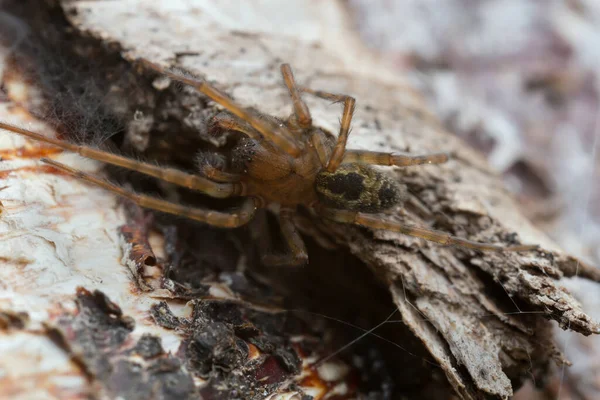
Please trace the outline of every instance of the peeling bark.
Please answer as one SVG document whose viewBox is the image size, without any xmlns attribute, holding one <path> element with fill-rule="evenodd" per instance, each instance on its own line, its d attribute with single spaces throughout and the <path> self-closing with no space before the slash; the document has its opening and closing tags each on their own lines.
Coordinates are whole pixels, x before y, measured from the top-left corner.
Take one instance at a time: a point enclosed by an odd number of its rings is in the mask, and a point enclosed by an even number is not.
<svg viewBox="0 0 600 400">
<path fill-rule="evenodd" d="M 600 327 L 583 312 L 578 302 L 560 285 L 559 278 L 573 274 L 574 259 L 564 254 L 522 216 L 507 192 L 479 154 L 446 132 L 424 106 L 420 96 L 363 48 L 353 34 L 338 3 L 290 2 L 285 14 L 267 6 L 243 6 L 273 23 L 237 19 L 238 8 L 206 2 L 185 3 L 129 1 L 66 2 L 34 12 L 14 6 L 15 14 L 33 27 L 42 47 L 68 51 L 71 71 L 87 62 L 101 93 L 100 118 L 68 95 L 51 97 L 58 87 L 84 85 L 86 80 L 49 79 L 52 68 L 40 68 L 40 52 L 24 51 L 7 64 L 3 79 L 9 99 L 27 104 L 29 111 L 47 116 L 49 110 L 65 118 L 51 121 L 62 136 L 99 143 L 104 134 L 82 135 L 81 116 L 100 133 L 119 128 L 110 145 L 161 163 L 193 170 L 197 150 L 226 150 L 231 137 L 216 141 L 210 134 L 210 118 L 220 110 L 198 94 L 139 68 L 136 62 L 140 57 L 176 66 L 215 83 L 243 104 L 283 118 L 291 111 L 288 97 L 277 70 L 283 60 L 293 65 L 297 80 L 318 89 L 351 94 L 359 100 L 349 147 L 416 153 L 448 151 L 454 160 L 446 165 L 387 170 L 408 187 L 414 199 L 388 216 L 399 221 L 437 228 L 478 241 L 539 243 L 543 249 L 528 254 L 484 253 L 441 246 L 391 232 L 374 231 L 315 220 L 308 212 L 305 216 L 315 226 L 306 230 L 310 265 L 293 271 L 268 269 L 260 264 L 260 243 L 278 232 L 273 216 L 264 212 L 245 229 L 225 231 L 151 214 L 127 206 L 127 214 L 111 195 L 39 167 L 34 156 L 25 157 L 18 151 L 36 146 L 9 134 L 1 137 L 15 161 L 3 161 L 2 230 L 8 238 L 0 256 L 5 267 L 2 278 L 6 295 L 0 300 L 0 327 L 7 325 L 0 342 L 19 351 L 17 335 L 32 335 L 40 325 L 55 344 L 46 343 L 44 358 L 59 350 L 71 357 L 53 368 L 82 378 L 75 386 L 53 393 L 42 383 L 34 389 L 61 398 L 94 394 L 103 398 L 181 398 L 317 398 L 338 391 L 340 398 L 449 397 L 448 385 L 462 398 L 508 398 L 525 379 L 543 382 L 549 362 L 567 363 L 551 339 L 551 322 L 585 335 L 600 332 Z M 402 321 L 388 321 L 377 334 L 402 347 L 401 351 L 378 338 L 368 336 L 348 352 L 329 359 L 356 331 L 313 314 L 290 311 L 293 307 L 328 315 L 354 325 L 375 326 L 396 306 Z M 108 170 L 109 176 L 140 191 L 158 192 L 169 198 L 216 207 L 231 205 Z M 307 97 L 315 124 L 335 133 L 341 109 Z M 18 92 L 24 64 L 39 68 L 34 86 L 46 101 L 40 106 Z M 2 119 L 21 118 L 22 124 L 33 118 L 9 101 L 3 109 Z M 318 234 L 339 245 L 337 249 L 323 249 Z M 597 271 L 582 265 L 579 274 L 597 280 Z M 1 387 L 14 388 L 17 375 L 0 379 Z M 70 164 L 90 169 L 89 164 L 77 158 Z M 82 224 L 80 215 L 86 215 L 96 222 Z M 28 314 L 28 323 L 14 316 Z M 329 360 L 311 369 L 322 358 Z M 291 34 L 280 35 L 285 26 Z"/>
</svg>

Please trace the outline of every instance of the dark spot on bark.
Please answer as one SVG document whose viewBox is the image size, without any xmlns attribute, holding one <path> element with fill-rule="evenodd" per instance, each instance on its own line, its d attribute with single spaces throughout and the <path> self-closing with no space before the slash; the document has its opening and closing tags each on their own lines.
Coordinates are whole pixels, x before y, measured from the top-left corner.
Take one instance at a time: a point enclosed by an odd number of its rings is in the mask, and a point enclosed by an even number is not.
<svg viewBox="0 0 600 400">
<path fill-rule="evenodd" d="M 280 362 L 276 357 L 271 356 L 267 358 L 263 364 L 256 370 L 255 378 L 264 384 L 270 385 L 283 381 L 287 375 L 286 372 Z"/>
<path fill-rule="evenodd" d="M 383 130 L 382 129 L 382 126 L 380 120 L 376 118 L 374 121 L 375 125 L 375 128 L 379 131 Z"/>
<path fill-rule="evenodd" d="M 91 292 L 78 287 L 76 301 L 77 313 L 66 313 L 58 318 L 56 328 L 49 332 L 51 337 L 85 372 L 98 390 L 99 397 L 114 398 L 124 398 L 138 400 L 151 398 L 172 399 L 190 399 L 198 397 L 192 378 L 181 366 L 181 362 L 171 355 L 164 352 L 159 338 L 145 334 L 136 343 L 130 335 L 134 328 L 134 324 L 131 318 L 124 315 L 119 307 L 100 291 Z M 140 362 L 138 356 L 143 357 L 147 362 Z"/>
<path fill-rule="evenodd" d="M 220 322 L 223 322 L 234 325 L 243 325 L 244 321 L 239 306 L 233 303 L 227 302 L 218 302 L 196 301 L 194 305 L 192 318 L 196 320 L 200 318 L 209 321 L 216 320 Z"/>
<path fill-rule="evenodd" d="M 298 356 L 294 350 L 290 348 L 278 347 L 274 354 L 278 359 L 288 373 L 296 374 L 300 372 L 301 361 Z"/>
<path fill-rule="evenodd" d="M 276 344 L 274 343 L 266 337 L 264 336 L 260 336 L 258 337 L 254 337 L 249 339 L 249 342 L 254 345 L 260 350 L 266 353 L 271 353 L 275 350 L 276 346 Z"/>
<path fill-rule="evenodd" d="M 240 337 L 240 338 L 249 342 L 252 338 L 257 336 L 260 335 L 260 330 L 255 326 L 251 323 L 247 322 L 239 326 L 235 326 L 234 328 L 236 336 Z"/>
<path fill-rule="evenodd" d="M 181 365 L 180 361 L 176 358 L 170 357 L 168 358 L 160 358 L 151 364 L 149 368 L 150 370 L 157 373 L 172 372 L 180 369 Z"/>
<path fill-rule="evenodd" d="M 23 329 L 26 325 L 29 320 L 29 315 L 24 312 L 15 312 L 6 310 L 4 311 L 0 310 L 0 330 L 17 329 Z"/>
<path fill-rule="evenodd" d="M 167 329 L 175 329 L 181 326 L 184 321 L 183 321 L 172 313 L 164 300 L 159 303 L 152 305 L 150 310 L 150 314 L 156 323 L 160 326 Z"/>
<path fill-rule="evenodd" d="M 233 329 L 225 324 L 220 322 L 214 322 L 209 325 L 200 328 L 196 330 L 187 347 L 186 356 L 188 359 L 189 368 L 200 376 L 207 377 L 213 370 L 217 370 L 226 372 L 238 367 L 248 354 L 248 347 L 243 341 L 235 337 Z"/>
<path fill-rule="evenodd" d="M 153 336 L 149 334 L 143 334 L 133 349 L 134 353 L 139 355 L 145 359 L 150 359 L 158 356 L 162 354 L 163 350 L 160 338 Z"/>
</svg>

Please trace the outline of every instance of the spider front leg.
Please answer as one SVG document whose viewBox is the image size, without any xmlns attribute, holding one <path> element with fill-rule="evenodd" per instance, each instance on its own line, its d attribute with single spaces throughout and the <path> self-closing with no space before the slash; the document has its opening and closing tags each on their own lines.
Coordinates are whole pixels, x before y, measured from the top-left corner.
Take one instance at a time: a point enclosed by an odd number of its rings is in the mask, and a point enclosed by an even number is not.
<svg viewBox="0 0 600 400">
<path fill-rule="evenodd" d="M 242 184 L 230 182 L 226 183 L 218 183 L 202 177 L 184 172 L 173 168 L 166 168 L 151 164 L 131 159 L 104 151 L 81 145 L 78 145 L 45 136 L 36 132 L 31 131 L 12 125 L 0 122 L 0 128 L 38 141 L 56 146 L 65 150 L 71 151 L 85 157 L 102 162 L 135 171 L 193 190 L 202 192 L 212 197 L 219 198 L 223 198 L 235 196 L 239 196 L 244 194 L 244 188 Z"/>
<path fill-rule="evenodd" d="M 441 164 L 446 163 L 449 159 L 448 153 L 435 153 L 416 156 L 403 155 L 391 153 L 360 150 L 346 150 L 343 161 L 347 163 L 357 162 L 362 163 L 375 165 L 404 167 L 409 166 L 432 164 Z"/>
<path fill-rule="evenodd" d="M 350 127 L 355 107 L 355 100 L 353 97 L 346 95 L 339 95 L 321 91 L 317 91 L 304 87 L 300 90 L 314 95 L 318 97 L 336 102 L 344 102 L 344 109 L 342 115 L 340 131 L 335 145 L 333 151 L 326 168 L 328 172 L 334 172 L 343 161 L 348 137 L 350 132 Z"/>
<path fill-rule="evenodd" d="M 293 102 L 294 111 L 293 118 L 290 118 L 291 125 L 297 126 L 301 129 L 306 129 L 312 127 L 312 120 L 309 109 L 305 102 L 302 100 L 300 91 L 295 81 L 291 68 L 289 64 L 281 64 L 281 72 L 285 83 L 287 87 Z"/>
<path fill-rule="evenodd" d="M 199 173 L 212 181 L 223 183 L 229 183 L 241 185 L 244 189 L 245 193 L 245 187 L 240 182 L 242 178 L 240 174 L 228 172 L 224 170 L 225 162 L 218 154 L 207 152 L 201 152 L 197 157 L 197 165 Z"/>
<path fill-rule="evenodd" d="M 191 86 L 224 108 L 231 113 L 249 124 L 265 138 L 287 153 L 295 157 L 299 155 L 302 150 L 302 145 L 285 126 L 281 126 L 268 119 L 261 118 L 253 111 L 238 104 L 219 90 L 205 81 L 196 78 L 180 75 L 147 60 L 141 59 L 141 63 L 147 67 L 174 80 Z"/>
<path fill-rule="evenodd" d="M 403 234 L 420 238 L 433 242 L 445 245 L 453 245 L 476 250 L 502 252 L 506 251 L 513 252 L 529 251 L 538 249 L 538 245 L 526 245 L 502 246 L 490 243 L 484 243 L 472 241 L 454 236 L 444 232 L 425 228 L 407 225 L 398 222 L 387 220 L 376 215 L 352 211 L 325 208 L 320 211 L 321 215 L 326 218 L 337 222 L 344 223 L 354 224 L 374 229 L 379 229 L 402 233 Z"/>
<path fill-rule="evenodd" d="M 94 176 L 75 169 L 53 160 L 42 158 L 41 161 L 67 173 L 77 178 L 103 188 L 113 193 L 131 200 L 142 207 L 166 213 L 180 216 L 219 227 L 228 228 L 235 228 L 246 224 L 253 218 L 260 199 L 249 198 L 240 209 L 235 212 L 221 212 L 185 206 L 144 195 L 134 193 Z"/>
<path fill-rule="evenodd" d="M 295 210 L 291 208 L 284 208 L 282 207 L 280 211 L 280 227 L 285 240 L 292 252 L 288 254 L 270 254 L 263 257 L 264 264 L 272 266 L 298 266 L 306 264 L 308 261 L 308 256 L 304 242 L 299 233 L 293 221 L 293 215 Z"/>
<path fill-rule="evenodd" d="M 345 148 L 354 105 L 354 100 L 351 96 L 335 94 L 303 87 L 302 91 L 327 100 L 335 102 L 344 102 L 345 106 L 342 121 L 342 128 L 336 144 L 336 149 L 333 154 L 327 168 L 329 172 L 334 172 L 341 162 L 359 162 L 367 164 L 390 166 L 397 166 L 401 167 L 428 164 L 441 164 L 447 162 L 449 158 L 448 153 L 436 153 L 417 156 L 412 156 L 389 153 L 371 151 L 353 150 L 346 150 Z M 348 102 L 351 102 L 352 111 L 348 109 Z M 344 130 L 344 119 L 346 119 L 347 126 Z M 347 115 L 348 111 L 351 114 Z"/>
<path fill-rule="evenodd" d="M 227 112 L 220 112 L 212 118 L 211 125 L 220 128 L 224 130 L 231 130 L 239 132 L 244 134 L 250 138 L 257 140 L 261 140 L 261 134 L 249 124 L 242 120 Z"/>
</svg>

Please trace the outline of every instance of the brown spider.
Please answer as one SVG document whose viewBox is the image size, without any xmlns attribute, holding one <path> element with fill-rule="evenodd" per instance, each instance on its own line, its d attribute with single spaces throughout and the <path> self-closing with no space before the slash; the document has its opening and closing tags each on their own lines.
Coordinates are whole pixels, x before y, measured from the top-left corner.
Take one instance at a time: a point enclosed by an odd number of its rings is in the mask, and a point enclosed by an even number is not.
<svg viewBox="0 0 600 400">
<path fill-rule="evenodd" d="M 473 249 L 497 251 L 524 251 L 534 249 L 538 246 L 522 245 L 506 247 L 463 239 L 440 231 L 403 224 L 383 218 L 375 214 L 403 203 L 407 194 L 406 187 L 376 170 L 371 165 L 396 166 L 407 166 L 444 163 L 449 159 L 446 153 L 411 156 L 360 150 L 345 150 L 356 99 L 345 95 L 338 95 L 296 86 L 290 65 L 281 64 L 281 71 L 293 103 L 293 112 L 286 121 L 242 107 L 207 82 L 177 74 L 146 60 L 141 60 L 143 65 L 172 79 L 192 86 L 228 111 L 215 116 L 215 124 L 223 129 L 241 132 L 247 136 L 233 149 L 229 172 L 208 163 L 200 167 L 199 175 L 137 161 L 86 146 L 76 145 L 0 122 L 0 128 L 71 151 L 92 159 L 133 170 L 218 198 L 241 196 L 249 198 L 237 211 L 221 212 L 186 206 L 131 192 L 91 175 L 46 158 L 42 161 L 85 181 L 92 183 L 131 200 L 143 207 L 188 218 L 219 227 L 235 228 L 248 223 L 253 217 L 257 209 L 271 203 L 280 203 L 280 220 L 282 233 L 291 250 L 290 254 L 265 256 L 265 263 L 279 265 L 298 265 L 309 261 L 305 246 L 291 217 L 300 204 L 315 209 L 319 215 L 329 220 L 372 228 L 389 230 L 447 245 L 455 245 Z M 301 92 L 344 104 L 340 133 L 336 141 L 328 134 L 313 125 L 309 109 L 302 99 Z"/>
</svg>

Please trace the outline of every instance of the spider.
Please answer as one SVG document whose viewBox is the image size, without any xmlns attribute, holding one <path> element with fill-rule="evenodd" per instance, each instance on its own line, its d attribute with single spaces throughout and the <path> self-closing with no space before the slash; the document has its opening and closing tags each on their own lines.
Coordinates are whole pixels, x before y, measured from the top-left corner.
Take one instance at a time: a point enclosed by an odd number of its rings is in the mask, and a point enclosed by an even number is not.
<svg viewBox="0 0 600 400">
<path fill-rule="evenodd" d="M 446 245 L 454 245 L 472 249 L 494 251 L 526 251 L 536 249 L 535 245 L 502 246 L 463 239 L 444 232 L 400 223 L 377 214 L 401 204 L 407 199 L 407 188 L 376 169 L 373 165 L 402 167 L 429 164 L 440 164 L 448 161 L 448 154 L 442 153 L 413 156 L 370 151 L 345 149 L 356 102 L 352 96 L 334 94 L 297 85 L 289 64 L 281 64 L 281 72 L 293 104 L 293 113 L 285 120 L 262 114 L 252 109 L 242 107 L 206 81 L 177 73 L 142 58 L 141 64 L 157 73 L 179 82 L 190 85 L 226 110 L 214 116 L 214 123 L 222 129 L 241 132 L 244 136 L 232 151 L 228 170 L 209 163 L 199 166 L 199 175 L 134 160 L 93 148 L 46 137 L 38 133 L 0 122 L 0 128 L 77 153 L 85 157 L 139 172 L 216 198 L 247 197 L 242 206 L 235 211 L 223 212 L 187 206 L 132 192 L 99 178 L 44 157 L 41 161 L 83 180 L 129 199 L 145 208 L 181 216 L 218 227 L 233 228 L 244 225 L 252 219 L 257 209 L 278 202 L 282 235 L 291 250 L 286 254 L 265 254 L 264 263 L 274 265 L 300 265 L 309 261 L 306 248 L 292 218 L 298 206 L 302 205 L 313 209 L 323 218 L 337 222 L 393 231 Z M 302 97 L 302 92 L 343 104 L 341 127 L 336 141 L 330 134 L 313 125 L 310 112 Z"/>
</svg>

